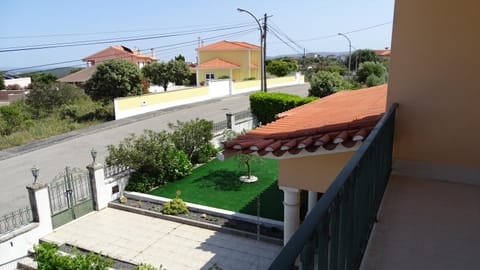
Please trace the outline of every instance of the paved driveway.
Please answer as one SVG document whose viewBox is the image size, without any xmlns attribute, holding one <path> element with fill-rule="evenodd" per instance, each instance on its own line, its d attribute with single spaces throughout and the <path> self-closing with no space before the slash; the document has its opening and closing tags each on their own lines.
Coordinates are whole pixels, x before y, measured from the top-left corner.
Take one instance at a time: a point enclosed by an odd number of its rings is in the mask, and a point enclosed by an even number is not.
<svg viewBox="0 0 480 270">
<path fill-rule="evenodd" d="M 254 240 L 239 236 L 214 231 L 119 210 L 109 208 L 90 214 L 59 228 L 42 239 L 59 244 L 65 243 L 96 252 L 100 252 L 108 256 L 137 264 L 146 262 L 158 267 L 161 263 L 168 270 L 208 269 L 215 263 L 224 270 L 267 269 L 279 250 L 281 246 Z"/>
</svg>

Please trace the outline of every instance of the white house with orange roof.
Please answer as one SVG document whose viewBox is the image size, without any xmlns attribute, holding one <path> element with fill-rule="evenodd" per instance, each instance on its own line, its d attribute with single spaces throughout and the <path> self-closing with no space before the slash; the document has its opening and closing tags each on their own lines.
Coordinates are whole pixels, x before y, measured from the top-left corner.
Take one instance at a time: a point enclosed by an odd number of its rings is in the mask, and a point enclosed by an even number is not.
<svg viewBox="0 0 480 270">
<path fill-rule="evenodd" d="M 143 54 L 137 49 L 131 49 L 124 46 L 118 45 L 116 46 L 111 46 L 105 49 L 95 53 L 82 59 L 83 61 L 87 62 L 87 66 L 93 66 L 97 64 L 108 60 L 117 59 L 124 59 L 134 63 L 141 67 L 148 63 L 158 61 L 155 57 L 154 49 L 151 49 L 151 55 Z"/>
<path fill-rule="evenodd" d="M 124 59 L 136 64 L 141 68 L 147 63 L 156 62 L 157 60 L 155 57 L 155 52 L 153 48 L 151 50 L 151 55 L 143 54 L 139 52 L 139 50 L 129 48 L 121 45 L 111 46 L 93 54 L 82 59 L 82 61 L 86 62 L 88 67 L 79 71 L 58 79 L 59 82 L 78 83 L 83 83 L 89 79 L 92 76 L 96 69 L 95 65 L 100 63 L 106 61 L 114 59 Z"/>
<path fill-rule="evenodd" d="M 261 54 L 260 47 L 256 45 L 245 42 L 229 41 L 224 40 L 215 43 L 200 47 L 196 49 L 198 56 L 198 63 L 195 69 L 196 72 L 197 86 L 201 85 L 210 80 L 217 79 L 221 77 L 228 77 L 235 81 L 241 81 L 250 78 L 260 78 Z"/>
</svg>

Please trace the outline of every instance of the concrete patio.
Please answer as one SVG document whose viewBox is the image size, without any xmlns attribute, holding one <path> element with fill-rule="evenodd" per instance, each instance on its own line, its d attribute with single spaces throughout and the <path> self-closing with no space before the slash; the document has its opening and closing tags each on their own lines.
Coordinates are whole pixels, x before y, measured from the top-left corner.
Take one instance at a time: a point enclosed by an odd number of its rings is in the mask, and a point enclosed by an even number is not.
<svg viewBox="0 0 480 270">
<path fill-rule="evenodd" d="M 104 254 L 110 257 L 137 264 L 142 263 L 149 263 L 157 267 L 161 265 L 169 270 L 182 269 L 208 269 L 215 263 L 223 269 L 267 269 L 273 259 L 282 246 L 262 242 L 242 237 L 160 219 L 109 208 L 92 213 L 58 228 L 42 239 L 45 241 L 54 242 L 60 245 L 66 243 L 84 249 Z"/>
</svg>

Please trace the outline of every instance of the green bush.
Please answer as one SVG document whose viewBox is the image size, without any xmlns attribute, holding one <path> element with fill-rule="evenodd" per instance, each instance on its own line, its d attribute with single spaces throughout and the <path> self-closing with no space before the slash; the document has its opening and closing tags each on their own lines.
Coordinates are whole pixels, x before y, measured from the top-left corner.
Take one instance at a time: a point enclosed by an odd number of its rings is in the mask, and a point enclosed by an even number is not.
<svg viewBox="0 0 480 270">
<path fill-rule="evenodd" d="M 58 248 L 55 244 L 44 242 L 34 247 L 35 254 L 34 255 L 34 259 L 38 265 L 37 270 L 80 270 L 78 269 L 86 270 L 104 270 L 113 265 L 113 261 L 98 254 L 91 253 L 84 255 L 77 252 L 72 255 L 74 256 L 62 255 L 58 254 Z"/>
<path fill-rule="evenodd" d="M 230 79 L 230 76 L 228 75 L 223 75 L 218 78 L 219 79 Z"/>
<path fill-rule="evenodd" d="M 371 86 L 379 84 L 382 84 L 386 82 L 388 76 L 386 67 L 382 63 L 374 62 L 365 62 L 361 64 L 356 73 L 355 80 L 360 83 L 369 85 Z"/>
<path fill-rule="evenodd" d="M 200 147 L 199 151 L 194 154 L 192 159 L 196 161 L 198 163 L 196 164 L 206 163 L 213 157 L 216 155 L 217 151 L 217 149 L 211 143 L 207 143 Z"/>
<path fill-rule="evenodd" d="M 172 215 L 176 215 L 181 214 L 188 213 L 188 208 L 185 202 L 180 198 L 175 198 L 170 201 L 164 204 L 164 207 L 162 212 L 165 214 Z"/>
<path fill-rule="evenodd" d="M 139 179 L 142 179 L 139 185 L 141 189 L 146 189 L 143 184 L 146 180 L 141 177 L 146 176 L 156 179 L 154 185 L 160 185 L 166 182 L 175 180 L 190 174 L 192 166 L 185 153 L 180 150 L 176 149 L 171 140 L 171 136 L 164 131 L 160 132 L 155 132 L 151 130 L 145 130 L 143 134 L 139 135 L 132 134 L 121 142 L 118 146 L 110 145 L 107 146 L 109 154 L 106 160 L 107 165 L 124 165 L 129 167 L 139 174 Z M 133 177 L 131 185 L 135 186 L 136 179 Z"/>
<path fill-rule="evenodd" d="M 56 84 L 41 84 L 30 90 L 29 94 L 28 94 L 26 99 L 26 103 L 34 114 L 39 118 L 43 117 L 49 114 L 53 111 L 65 104 L 73 104 L 80 100 L 88 98 L 83 91 L 83 90 L 73 85 L 61 83 Z"/>
<path fill-rule="evenodd" d="M 343 87 L 345 83 L 343 78 L 339 74 L 335 72 L 319 71 L 311 77 L 309 81 L 311 87 L 309 90 L 309 96 L 324 97 L 334 93 L 339 90 Z"/>
<path fill-rule="evenodd" d="M 247 77 L 242 80 L 244 81 L 256 80 L 256 77 Z"/>
<path fill-rule="evenodd" d="M 171 134 L 171 138 L 176 148 L 181 150 L 185 153 L 192 164 L 203 163 L 211 157 L 210 147 L 212 147 L 210 141 L 212 138 L 213 122 L 197 118 L 197 119 L 184 122 L 179 121 L 175 124 L 169 122 L 169 127 L 173 129 L 173 133 Z"/>
<path fill-rule="evenodd" d="M 135 269 L 136 270 L 166 270 L 161 264 L 159 268 L 157 268 L 155 267 L 150 264 L 143 263 L 141 264 L 136 266 Z"/>
<path fill-rule="evenodd" d="M 182 151 L 178 149 L 174 148 L 167 154 L 165 162 L 169 164 L 165 164 L 165 173 L 163 178 L 161 178 L 159 184 L 163 184 L 169 181 L 173 181 L 184 177 L 191 173 L 193 167 L 191 162 L 188 159 L 187 155 Z"/>
<path fill-rule="evenodd" d="M 126 187 L 126 190 L 131 191 L 146 193 L 153 189 L 154 187 L 158 186 L 158 181 L 156 178 L 137 172 L 132 172 L 130 175 L 128 183 Z"/>
<path fill-rule="evenodd" d="M 9 105 L 0 107 L 0 135 L 9 135 L 14 132 L 21 129 L 25 126 L 26 122 L 30 117 L 23 101 L 18 101 Z"/>
<path fill-rule="evenodd" d="M 272 93 L 258 92 L 250 95 L 250 105 L 252 112 L 262 124 L 264 124 L 272 122 L 277 114 L 288 110 L 293 108 L 310 102 L 316 99 L 315 97 L 303 98 L 299 96 L 283 93 Z"/>
</svg>

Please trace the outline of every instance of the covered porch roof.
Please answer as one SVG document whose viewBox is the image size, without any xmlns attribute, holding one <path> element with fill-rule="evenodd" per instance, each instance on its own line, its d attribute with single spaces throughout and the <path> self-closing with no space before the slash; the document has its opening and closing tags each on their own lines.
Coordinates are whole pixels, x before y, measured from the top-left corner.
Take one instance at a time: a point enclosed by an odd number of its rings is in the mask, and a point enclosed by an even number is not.
<svg viewBox="0 0 480 270">
<path fill-rule="evenodd" d="M 236 64 L 220 58 L 216 58 L 209 61 L 202 63 L 195 67 L 198 69 L 239 69 L 240 67 L 240 65 Z"/>
<path fill-rule="evenodd" d="M 318 155 L 320 151 L 346 150 L 344 148 L 352 148 L 364 140 L 386 111 L 386 104 L 387 84 L 351 91 L 342 91 L 277 115 L 278 120 L 260 127 L 223 144 L 225 158 L 238 153 L 252 153 L 272 158 L 286 158 L 295 155 Z"/>
</svg>

